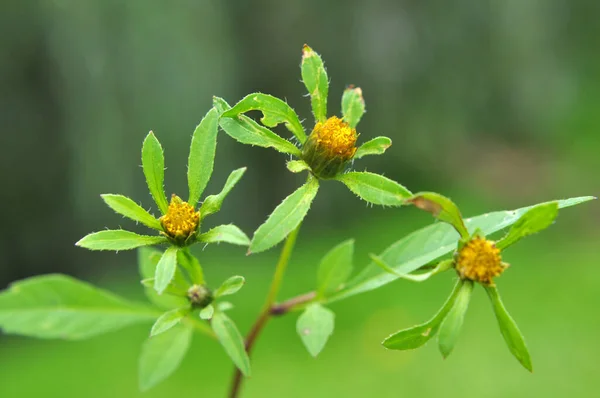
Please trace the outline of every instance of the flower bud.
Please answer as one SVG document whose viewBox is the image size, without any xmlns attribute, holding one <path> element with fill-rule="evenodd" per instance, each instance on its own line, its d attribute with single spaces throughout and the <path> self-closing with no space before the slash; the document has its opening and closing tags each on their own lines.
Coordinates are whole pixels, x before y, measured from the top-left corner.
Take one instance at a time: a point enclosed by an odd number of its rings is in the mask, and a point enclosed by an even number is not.
<svg viewBox="0 0 600 398">
<path fill-rule="evenodd" d="M 166 214 L 159 219 L 166 234 L 171 238 L 179 242 L 184 241 L 189 237 L 196 232 L 199 225 L 200 213 L 196 211 L 193 206 L 183 201 L 177 196 L 173 194 Z"/>
<path fill-rule="evenodd" d="M 200 308 L 204 308 L 212 303 L 213 299 L 214 299 L 211 291 L 204 285 L 199 285 L 195 284 L 188 289 L 187 296 L 190 301 L 194 307 Z"/>
</svg>

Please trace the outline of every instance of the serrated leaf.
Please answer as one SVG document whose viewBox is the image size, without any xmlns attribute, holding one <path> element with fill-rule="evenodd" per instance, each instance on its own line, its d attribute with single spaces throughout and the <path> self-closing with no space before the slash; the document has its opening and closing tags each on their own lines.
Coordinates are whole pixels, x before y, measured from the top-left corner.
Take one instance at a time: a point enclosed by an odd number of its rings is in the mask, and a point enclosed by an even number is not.
<svg viewBox="0 0 600 398">
<path fill-rule="evenodd" d="M 223 112 L 222 117 L 227 117 L 231 118 L 252 110 L 262 111 L 263 115 L 261 122 L 268 127 L 274 127 L 283 122 L 286 128 L 294 134 L 300 143 L 304 143 L 306 139 L 306 135 L 302 126 L 296 113 L 285 101 L 267 94 L 259 93 L 254 93 L 248 95 L 241 100 L 233 107 L 227 111 Z"/>
<path fill-rule="evenodd" d="M 39 338 L 57 338 L 69 340 L 81 340 L 120 329 L 141 322 L 150 322 L 156 318 L 156 312 L 144 306 L 130 302 L 111 293 L 65 275 L 53 274 L 33 277 L 13 283 L 9 288 L 0 293 L 0 327 L 6 334 L 16 334 Z"/>
<path fill-rule="evenodd" d="M 444 319 L 439 329 L 438 340 L 439 348 L 444 358 L 448 357 L 452 351 L 458 338 L 471 297 L 473 289 L 473 282 L 469 281 L 464 281 L 457 294 L 456 298 L 452 307 Z"/>
<path fill-rule="evenodd" d="M 311 204 L 317 193 L 319 186 L 317 179 L 311 177 L 308 182 L 299 188 L 276 207 L 272 214 L 268 218 L 256 231 L 250 245 L 249 252 L 256 253 L 269 249 L 283 240 L 292 231 L 297 227 L 307 214 Z"/>
<path fill-rule="evenodd" d="M 222 283 L 220 287 L 215 291 L 215 298 L 227 295 L 231 295 L 236 293 L 242 288 L 245 283 L 245 278 L 242 276 L 232 276 Z"/>
<path fill-rule="evenodd" d="M 106 230 L 88 234 L 76 243 L 76 245 L 90 250 L 110 250 L 114 251 L 129 250 L 144 246 L 154 245 L 167 242 L 166 238 L 162 236 L 153 236 L 139 235 L 133 232 L 122 230 Z"/>
<path fill-rule="evenodd" d="M 496 287 L 494 286 L 485 286 L 486 292 L 487 292 L 493 307 L 501 333 L 510 351 L 521 364 L 524 367 L 531 372 L 533 371 L 531 358 L 524 339 L 517 325 L 505 308 L 502 302 Z"/>
<path fill-rule="evenodd" d="M 222 225 L 215 227 L 208 231 L 198 236 L 198 241 L 206 243 L 218 243 L 223 242 L 237 245 L 246 246 L 250 245 L 250 240 L 243 231 L 242 231 L 236 226 L 232 224 L 228 224 L 226 225 Z"/>
<path fill-rule="evenodd" d="M 141 391 L 146 391 L 153 387 L 164 380 L 177 370 L 186 354 L 189 348 L 192 336 L 192 329 L 183 325 L 177 325 L 166 332 L 150 338 L 144 343 L 139 361 L 139 385 Z"/>
<path fill-rule="evenodd" d="M 462 285 L 462 281 L 458 281 L 455 286 L 452 292 L 440 310 L 435 314 L 433 318 L 423 324 L 399 331 L 387 337 L 382 343 L 386 348 L 394 350 L 406 350 L 419 348 L 425 344 L 437 334 L 440 325 L 452 307 L 460 290 Z"/>
<path fill-rule="evenodd" d="M 501 250 L 503 250 L 523 238 L 541 231 L 549 227 L 554 221 L 558 214 L 558 204 L 555 202 L 551 202 L 533 207 L 520 217 L 514 225 L 511 228 L 506 236 L 496 243 L 496 247 Z"/>
<path fill-rule="evenodd" d="M 143 142 L 142 151 L 142 162 L 143 170 L 149 190 L 153 198 L 162 214 L 166 214 L 168 208 L 168 204 L 164 189 L 164 155 L 162 147 L 151 130 Z"/>
<path fill-rule="evenodd" d="M 214 305 L 210 304 L 209 305 L 202 309 L 199 313 L 199 317 L 204 320 L 210 320 L 212 317 L 215 311 Z"/>
<path fill-rule="evenodd" d="M 154 279 L 157 265 L 162 255 L 162 251 L 147 247 L 138 248 L 138 267 L 145 293 L 148 299 L 154 304 L 162 308 L 169 309 L 185 306 L 188 302 L 184 296 L 186 291 L 185 286 L 186 286 L 180 271 L 177 268 L 173 283 L 166 288 L 164 293 L 179 293 L 182 297 L 176 297 L 170 294 L 158 295 L 154 288 Z M 169 290 L 173 287 L 173 291 Z"/>
<path fill-rule="evenodd" d="M 290 154 L 300 157 L 302 152 L 295 145 L 281 137 L 267 128 L 260 125 L 255 121 L 244 115 L 239 115 L 234 118 L 222 117 L 219 122 L 222 129 L 231 137 L 239 142 L 244 144 L 260 146 L 266 148 L 273 148 L 280 152 Z M 230 109 L 229 105 L 221 98 L 215 97 L 213 104 L 221 114 Z"/>
<path fill-rule="evenodd" d="M 337 180 L 343 183 L 354 193 L 362 199 L 370 203 L 379 205 L 396 206 L 401 206 L 405 204 L 406 199 L 412 195 L 410 191 L 398 183 L 392 180 L 378 174 L 367 172 L 349 172 L 336 177 Z"/>
<path fill-rule="evenodd" d="M 358 87 L 351 87 L 346 88 L 342 96 L 342 113 L 344 121 L 350 125 L 350 127 L 355 128 L 365 112 L 365 102 L 362 94 L 362 90 Z"/>
<path fill-rule="evenodd" d="M 219 194 L 207 196 L 200 208 L 200 214 L 201 220 L 207 216 L 215 213 L 219 211 L 224 200 L 233 188 L 238 182 L 246 171 L 246 166 L 235 170 L 229 175 L 224 186 Z"/>
<path fill-rule="evenodd" d="M 167 331 L 179 323 L 190 311 L 189 307 L 175 309 L 164 313 L 156 320 L 151 330 L 150 336 L 152 337 L 158 335 Z"/>
<path fill-rule="evenodd" d="M 301 172 L 305 170 L 310 170 L 310 167 L 305 161 L 301 160 L 291 160 L 286 163 L 286 168 L 293 173 L 297 173 Z"/>
<path fill-rule="evenodd" d="M 324 122 L 327 118 L 327 102 L 329 83 L 326 71 L 321 57 L 308 46 L 305 44 L 302 51 L 301 76 L 304 83 L 310 96 L 312 109 L 316 122 Z"/>
<path fill-rule="evenodd" d="M 365 156 L 370 155 L 380 155 L 384 153 L 392 144 L 391 138 L 386 137 L 382 136 L 378 137 L 366 142 L 359 147 L 354 155 L 354 159 L 359 159 Z"/>
<path fill-rule="evenodd" d="M 315 357 L 321 352 L 334 330 L 334 326 L 335 314 L 330 310 L 317 303 L 309 304 L 298 319 L 296 327 L 298 333 L 303 343 L 311 355 Z"/>
<path fill-rule="evenodd" d="M 208 183 L 213 171 L 216 147 L 219 115 L 215 108 L 211 108 L 194 131 L 191 142 L 188 162 L 187 179 L 188 177 L 189 196 L 188 203 L 195 207 Z"/>
<path fill-rule="evenodd" d="M 463 239 L 467 239 L 470 235 L 464 223 L 460 212 L 457 206 L 449 199 L 439 194 L 432 192 L 421 192 L 411 197 L 407 202 L 414 205 L 419 208 L 428 212 L 438 219 L 447 223 L 453 226 Z"/>
<path fill-rule="evenodd" d="M 324 297 L 338 289 L 348 278 L 352 272 L 354 247 L 354 240 L 350 239 L 341 243 L 330 250 L 322 259 L 317 274 L 317 297 Z"/>
<path fill-rule="evenodd" d="M 123 195 L 111 194 L 103 194 L 101 196 L 105 203 L 112 209 L 119 214 L 138 222 L 139 222 L 153 229 L 162 230 L 162 227 L 158 219 L 157 219 L 147 211 L 140 206 L 131 199 Z"/>
<path fill-rule="evenodd" d="M 246 352 L 243 339 L 234 322 L 226 315 L 222 312 L 215 312 L 212 318 L 211 325 L 219 341 L 222 345 L 226 352 L 233 362 L 240 370 L 244 376 L 249 377 L 251 373 L 249 357 Z"/>
<path fill-rule="evenodd" d="M 450 225 L 443 223 L 435 223 L 412 233 L 394 243 L 377 256 L 388 264 L 399 274 L 408 274 L 433 261 L 456 250 L 459 237 L 456 232 Z M 372 262 L 348 282 L 342 290 L 328 297 L 328 302 L 335 301 L 362 293 L 373 290 L 396 280 L 398 276 L 385 271 Z M 489 235 L 512 225 L 527 211 L 533 206 L 510 211 L 501 211 L 484 214 L 464 221 L 471 232 L 480 229 L 484 235 Z M 594 197 L 588 196 L 557 201 L 559 208 L 569 207 L 595 199 Z"/>
<path fill-rule="evenodd" d="M 178 247 L 171 246 L 163 253 L 156 267 L 155 280 L 154 288 L 158 294 L 162 294 L 169 284 L 175 275 L 175 271 L 177 267 L 177 257 Z"/>
</svg>

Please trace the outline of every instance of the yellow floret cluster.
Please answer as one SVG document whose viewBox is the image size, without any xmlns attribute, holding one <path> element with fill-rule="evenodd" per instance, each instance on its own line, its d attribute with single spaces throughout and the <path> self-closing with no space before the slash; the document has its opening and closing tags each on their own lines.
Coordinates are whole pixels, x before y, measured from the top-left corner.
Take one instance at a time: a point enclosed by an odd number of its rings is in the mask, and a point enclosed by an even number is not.
<svg viewBox="0 0 600 398">
<path fill-rule="evenodd" d="M 357 134 L 355 129 L 350 127 L 349 124 L 334 116 L 322 123 L 317 123 L 312 133 L 314 139 L 318 148 L 326 153 L 326 156 L 343 158 L 345 160 L 349 160 L 354 156 L 356 149 Z"/>
<path fill-rule="evenodd" d="M 196 211 L 193 206 L 183 201 L 175 195 L 173 195 L 166 214 L 159 219 L 166 233 L 171 237 L 177 239 L 185 239 L 195 232 L 198 226 L 200 217 L 200 213 Z"/>
<path fill-rule="evenodd" d="M 493 278 L 499 276 L 508 265 L 501 261 L 500 251 L 495 245 L 495 243 L 484 238 L 478 237 L 474 237 L 460 249 L 456 258 L 456 269 L 462 279 L 467 279 L 487 285 L 493 285 Z"/>
</svg>

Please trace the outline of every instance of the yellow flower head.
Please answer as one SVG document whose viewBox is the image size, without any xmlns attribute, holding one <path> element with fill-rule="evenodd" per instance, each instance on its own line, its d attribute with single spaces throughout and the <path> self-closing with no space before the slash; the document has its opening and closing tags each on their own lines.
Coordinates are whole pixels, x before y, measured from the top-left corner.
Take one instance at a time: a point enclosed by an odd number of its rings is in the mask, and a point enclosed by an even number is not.
<svg viewBox="0 0 600 398">
<path fill-rule="evenodd" d="M 166 214 L 160 218 L 161 225 L 162 225 L 166 234 L 172 238 L 180 240 L 182 239 L 186 239 L 197 230 L 199 224 L 200 214 L 199 212 L 195 211 L 194 207 L 183 201 L 177 196 L 173 194 Z"/>
<path fill-rule="evenodd" d="M 324 122 L 318 122 L 314 128 L 303 148 L 303 159 L 308 163 L 312 170 L 318 177 L 329 178 L 342 171 L 348 161 L 352 159 L 356 152 L 357 133 L 355 129 L 350 127 L 350 125 L 334 115 Z"/>
<path fill-rule="evenodd" d="M 481 237 L 474 237 L 460 249 L 457 255 L 455 264 L 457 271 L 462 279 L 467 279 L 487 285 L 493 285 L 493 278 L 499 276 L 508 265 L 501 261 L 500 251 L 493 242 Z"/>
</svg>

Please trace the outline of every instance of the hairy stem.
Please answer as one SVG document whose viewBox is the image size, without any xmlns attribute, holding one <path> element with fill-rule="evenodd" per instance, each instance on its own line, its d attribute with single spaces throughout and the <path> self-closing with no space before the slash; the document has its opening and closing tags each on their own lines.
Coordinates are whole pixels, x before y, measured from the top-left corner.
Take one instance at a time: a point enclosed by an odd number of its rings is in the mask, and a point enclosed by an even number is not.
<svg viewBox="0 0 600 398">
<path fill-rule="evenodd" d="M 295 244 L 301 225 L 300 223 L 287 237 L 276 266 L 272 281 L 265 302 L 261 311 L 246 338 L 245 343 L 245 347 L 249 357 L 255 342 L 272 314 L 272 309 L 279 293 L 285 272 L 293 251 Z M 241 371 L 237 367 L 232 381 L 229 396 L 231 398 L 237 398 L 239 394 L 243 378 Z"/>
</svg>

